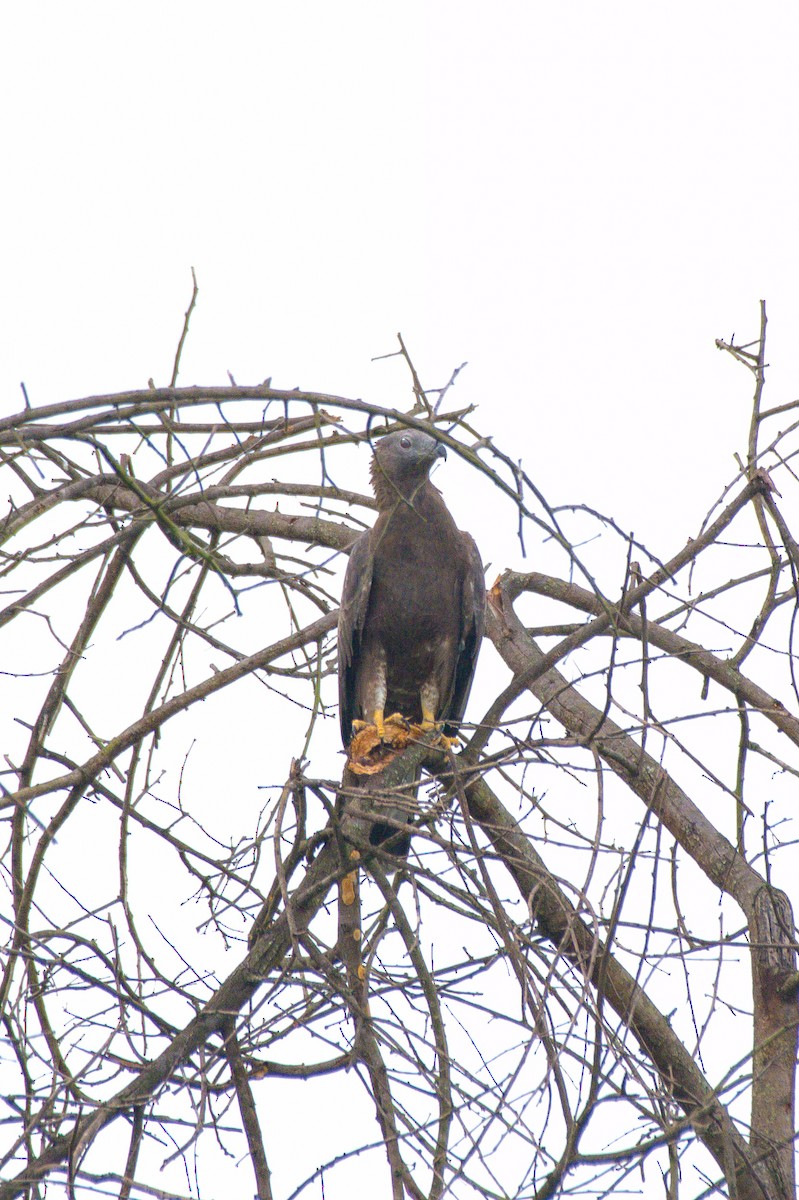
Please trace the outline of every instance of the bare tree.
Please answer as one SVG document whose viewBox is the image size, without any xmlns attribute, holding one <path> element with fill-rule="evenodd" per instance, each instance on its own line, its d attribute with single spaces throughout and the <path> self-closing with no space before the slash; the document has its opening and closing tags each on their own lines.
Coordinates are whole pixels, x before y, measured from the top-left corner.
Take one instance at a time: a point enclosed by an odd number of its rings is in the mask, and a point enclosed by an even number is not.
<svg viewBox="0 0 799 1200">
<path fill-rule="evenodd" d="M 248 1159 L 257 1197 L 331 1194 L 341 1173 L 380 1169 L 387 1197 L 532 1197 L 623 1192 L 778 1200 L 794 1196 L 794 1092 L 799 978 L 792 907 L 799 710 L 794 651 L 799 550 L 791 532 L 799 402 L 764 408 L 765 308 L 758 340 L 747 346 L 717 343 L 753 374 L 755 393 L 748 444 L 737 475 L 708 515 L 656 553 L 586 506 L 553 511 L 522 469 L 451 403 L 449 387 L 426 392 L 413 371 L 413 406 L 402 412 L 340 397 L 262 387 L 181 388 L 174 386 L 30 408 L 0 422 L 6 512 L 2 522 L 3 858 L 8 937 L 2 976 L 4 1136 L 0 1197 L 107 1194 L 129 1197 L 221 1194 L 226 1162 Z M 365 789 L 355 786 L 336 756 L 334 627 L 344 554 L 375 509 L 371 497 L 346 488 L 359 444 L 400 425 L 427 427 L 467 464 L 497 523 L 516 523 L 537 571 L 501 574 L 489 589 L 488 635 L 506 668 L 485 661 L 458 752 L 415 742 Z M 421 765 L 427 782 L 406 800 L 414 836 L 406 859 L 368 841 L 375 806 Z M 305 1119 L 278 1181 L 278 1108 L 295 1106 L 298 1078 L 310 1112 L 316 1088 L 336 1097 L 333 1154 L 316 1149 L 322 1126 Z M 370 1098 L 371 1118 L 351 1099 L 354 1087 Z"/>
</svg>

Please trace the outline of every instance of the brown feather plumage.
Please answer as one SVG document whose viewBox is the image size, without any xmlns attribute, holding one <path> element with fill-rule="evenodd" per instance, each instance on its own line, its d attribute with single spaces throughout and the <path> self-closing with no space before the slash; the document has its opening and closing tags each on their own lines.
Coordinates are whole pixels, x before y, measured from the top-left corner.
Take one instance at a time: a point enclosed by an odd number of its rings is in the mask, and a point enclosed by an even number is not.
<svg viewBox="0 0 799 1200">
<path fill-rule="evenodd" d="M 434 437 L 415 429 L 386 436 L 377 442 L 370 472 L 379 513 L 375 526 L 355 542 L 346 574 L 339 623 L 339 691 L 342 740 L 349 746 L 353 720 L 372 722 L 376 711 L 399 712 L 412 723 L 421 723 L 424 707 L 433 707 L 435 719 L 444 723 L 445 732 L 452 735 L 462 717 L 472 681 L 483 629 L 485 594 L 480 557 L 472 537 L 458 530 L 440 492 L 429 482 L 428 473 L 436 459 L 447 455 Z"/>
</svg>

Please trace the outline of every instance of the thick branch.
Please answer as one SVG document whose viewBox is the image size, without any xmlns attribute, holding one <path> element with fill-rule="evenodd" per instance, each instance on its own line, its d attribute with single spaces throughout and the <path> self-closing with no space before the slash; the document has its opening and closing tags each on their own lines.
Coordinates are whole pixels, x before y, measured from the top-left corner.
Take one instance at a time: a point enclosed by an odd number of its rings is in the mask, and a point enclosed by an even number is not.
<svg viewBox="0 0 799 1200">
<path fill-rule="evenodd" d="M 69 1132 L 56 1138 L 44 1152 L 13 1179 L 0 1185 L 0 1200 L 10 1200 L 25 1193 L 52 1170 L 69 1160 L 78 1160 L 100 1131 L 122 1114 L 147 1102 L 196 1051 L 216 1035 L 225 1035 L 231 1019 L 250 1001 L 266 978 L 282 961 L 291 944 L 290 921 L 285 910 L 270 928 L 265 930 L 250 952 L 193 1020 L 174 1038 L 160 1055 L 142 1068 L 134 1079 L 111 1099 L 77 1122 Z M 338 865 L 337 849 L 332 838 L 312 864 L 291 902 L 292 925 L 299 929 L 306 928 L 336 880 Z"/>
<path fill-rule="evenodd" d="M 723 1104 L 661 1012 L 579 916 L 514 818 L 480 777 L 465 787 L 472 819 L 484 829 L 547 937 L 594 983 L 599 986 L 616 1014 L 627 1024 L 690 1119 L 697 1134 L 726 1176 L 731 1154 L 739 1200 L 763 1200 L 771 1194 L 762 1186 L 748 1146 L 733 1124 Z"/>
<path fill-rule="evenodd" d="M 761 1083 L 772 1108 L 767 1120 L 760 1104 L 756 1106 L 770 1134 L 771 1150 L 767 1168 L 773 1188 L 765 1193 L 781 1198 L 793 1192 L 784 1190 L 782 1179 L 794 1163 L 787 1156 L 793 1137 L 794 1076 L 797 1038 L 796 1005 L 781 996 L 781 984 L 796 969 L 794 922 L 787 896 L 770 887 L 659 764 L 616 724 L 596 709 L 554 668 L 545 666 L 546 657 L 521 624 L 502 580 L 491 591 L 487 614 L 487 632 L 507 664 L 526 684 L 546 710 L 576 738 L 595 748 L 602 759 L 663 823 L 714 884 L 734 898 L 748 918 L 750 946 L 770 948 L 767 970 L 756 953 L 752 956 L 755 1018 L 755 1058 L 767 1075 L 768 1087 Z M 758 1047 L 766 1043 L 765 1058 L 758 1060 Z M 761 1151 L 762 1140 L 753 1139 Z"/>
<path fill-rule="evenodd" d="M 653 645 L 717 683 L 758 711 L 799 746 L 799 721 L 781 702 L 725 661 L 698 644 L 668 629 L 649 618 L 646 623 L 646 636 Z M 530 591 L 570 605 L 588 613 L 605 616 L 606 606 L 594 594 L 576 584 L 538 573 L 517 574 L 508 572 L 502 578 L 503 595 L 513 600 L 524 591 Z M 640 615 L 612 606 L 612 612 L 620 627 L 636 638 L 641 638 L 644 629 Z"/>
<path fill-rule="evenodd" d="M 588 701 L 554 667 L 537 674 L 545 656 L 523 626 L 506 595 L 503 580 L 489 594 L 486 631 L 506 663 L 516 675 L 529 679 L 529 689 L 549 713 L 573 736 L 596 748 L 602 758 L 661 820 L 714 884 L 733 896 L 747 914 L 751 912 L 755 897 L 763 880 L 656 761 L 622 729 Z"/>
</svg>

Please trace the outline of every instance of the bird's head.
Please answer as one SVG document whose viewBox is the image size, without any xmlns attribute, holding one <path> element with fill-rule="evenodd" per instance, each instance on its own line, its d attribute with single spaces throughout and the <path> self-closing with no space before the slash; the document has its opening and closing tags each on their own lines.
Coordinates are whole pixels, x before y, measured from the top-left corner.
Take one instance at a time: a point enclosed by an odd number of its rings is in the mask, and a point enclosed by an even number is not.
<svg viewBox="0 0 799 1200">
<path fill-rule="evenodd" d="M 447 456 L 445 446 L 431 435 L 416 429 L 404 429 L 384 436 L 375 443 L 371 471 L 371 478 L 380 509 L 396 501 L 398 492 L 407 499 L 412 500 L 414 494 L 427 480 L 431 466 L 436 460 Z"/>
</svg>

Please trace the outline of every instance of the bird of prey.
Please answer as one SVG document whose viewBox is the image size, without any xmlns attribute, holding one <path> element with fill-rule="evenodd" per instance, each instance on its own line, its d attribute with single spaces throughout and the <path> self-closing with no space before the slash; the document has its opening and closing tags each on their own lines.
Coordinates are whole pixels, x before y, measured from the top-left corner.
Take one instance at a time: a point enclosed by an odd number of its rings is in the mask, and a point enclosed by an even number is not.
<svg viewBox="0 0 799 1200">
<path fill-rule="evenodd" d="M 359 537 L 352 548 L 344 583 L 338 627 L 340 723 L 343 744 L 350 747 L 354 724 L 374 725 L 379 740 L 389 737 L 385 722 L 401 717 L 425 730 L 442 725 L 444 734 L 453 736 L 466 706 L 482 637 L 485 607 L 485 588 L 482 564 L 476 544 L 468 533 L 459 531 L 440 493 L 428 479 L 430 467 L 447 453 L 438 439 L 420 430 L 408 428 L 385 436 L 376 441 L 370 474 L 379 512 L 374 528 Z"/>
</svg>

